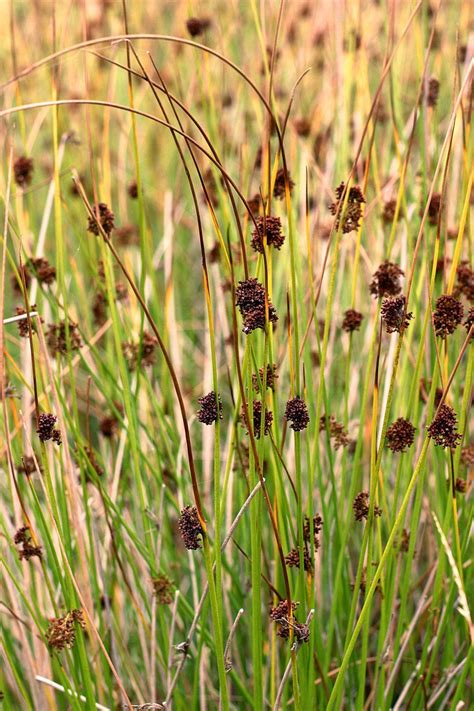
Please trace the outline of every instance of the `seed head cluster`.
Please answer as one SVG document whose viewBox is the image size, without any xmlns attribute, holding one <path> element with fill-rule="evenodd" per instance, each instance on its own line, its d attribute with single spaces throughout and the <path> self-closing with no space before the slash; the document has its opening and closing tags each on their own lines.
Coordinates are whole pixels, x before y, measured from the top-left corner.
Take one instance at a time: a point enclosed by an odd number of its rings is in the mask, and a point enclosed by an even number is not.
<svg viewBox="0 0 474 711">
<path fill-rule="evenodd" d="M 356 521 L 360 521 L 368 518 L 370 505 L 369 493 L 366 491 L 361 491 L 355 498 L 353 504 L 353 509 Z M 381 516 L 382 511 L 376 504 L 374 507 L 374 516 Z"/>
<path fill-rule="evenodd" d="M 14 178 L 15 182 L 18 186 L 23 188 L 28 186 L 31 182 L 34 168 L 34 164 L 32 159 L 25 156 L 20 156 L 14 161 L 13 168 Z"/>
<path fill-rule="evenodd" d="M 278 377 L 276 364 L 267 364 L 266 375 L 266 387 L 272 390 L 276 389 L 275 388 L 275 381 Z M 259 383 L 263 385 L 264 375 L 263 367 L 259 369 L 258 378 L 256 372 L 252 376 L 252 384 L 255 391 L 258 392 L 259 390 Z"/>
<path fill-rule="evenodd" d="M 263 253 L 264 251 L 264 236 L 268 246 L 272 246 L 279 250 L 284 243 L 285 237 L 282 232 L 281 220 L 279 217 L 269 216 L 260 216 L 256 218 L 256 223 L 257 227 L 252 232 L 251 246 L 256 252 Z"/>
<path fill-rule="evenodd" d="M 256 329 L 260 329 L 264 330 L 266 325 L 265 292 L 264 286 L 255 278 L 250 278 L 244 281 L 240 281 L 236 291 L 236 304 L 244 320 L 243 331 L 247 335 Z M 268 300 L 268 319 L 271 323 L 275 323 L 278 319 L 274 306 Z"/>
<path fill-rule="evenodd" d="M 359 312 L 353 309 L 350 309 L 344 312 L 344 318 L 342 324 L 342 329 L 350 334 L 354 331 L 358 331 L 361 325 L 363 319 L 363 315 Z"/>
<path fill-rule="evenodd" d="M 210 28 L 211 24 L 210 18 L 206 17 L 190 17 L 186 22 L 186 27 L 190 36 L 194 38 L 203 34 L 206 30 Z"/>
<path fill-rule="evenodd" d="M 458 267 L 456 273 L 457 279 L 457 283 L 454 295 L 459 297 L 462 294 L 470 303 L 474 302 L 474 270 L 471 269 L 467 261 L 463 261 Z"/>
<path fill-rule="evenodd" d="M 404 452 L 414 443 L 414 436 L 416 429 L 407 419 L 401 417 L 391 424 L 387 431 L 386 435 L 387 445 L 392 452 Z"/>
<path fill-rule="evenodd" d="M 56 444 L 61 445 L 61 435 L 59 430 L 55 426 L 57 420 L 56 416 L 50 413 L 41 413 L 38 419 L 37 432 L 40 440 L 43 442 L 50 440 L 54 441 Z"/>
<path fill-rule="evenodd" d="M 51 285 L 56 279 L 56 268 L 49 263 L 48 260 L 42 257 L 30 259 L 28 265 L 33 273 L 40 283 L 47 285 Z"/>
<path fill-rule="evenodd" d="M 93 207 L 94 216 L 89 216 L 88 221 L 88 231 L 97 236 L 100 234 L 100 231 L 99 224 L 108 237 L 111 233 L 114 227 L 114 221 L 115 219 L 114 214 L 105 203 L 99 203 L 97 207 Z"/>
<path fill-rule="evenodd" d="M 379 267 L 374 274 L 370 286 L 370 293 L 375 296 L 381 298 L 387 296 L 397 296 L 401 291 L 400 278 L 405 275 L 402 269 L 393 263 L 386 260 Z"/>
<path fill-rule="evenodd" d="M 275 180 L 273 192 L 273 196 L 277 199 L 283 199 L 285 195 L 285 171 L 283 168 L 278 170 Z M 286 173 L 288 185 L 291 194 L 295 184 L 291 178 L 289 172 Z"/>
<path fill-rule="evenodd" d="M 210 425 L 217 421 L 218 418 L 222 419 L 222 404 L 220 396 L 216 396 L 216 392 L 212 391 L 206 395 L 199 398 L 198 401 L 201 406 L 197 414 L 198 421 L 203 424 Z"/>
<path fill-rule="evenodd" d="M 85 630 L 85 622 L 82 610 L 78 609 L 73 609 L 64 616 L 59 618 L 51 618 L 48 628 L 45 635 L 48 642 L 49 646 L 57 651 L 61 651 L 65 648 L 72 648 L 76 639 L 76 624 Z"/>
<path fill-rule="evenodd" d="M 455 411 L 449 406 L 444 403 L 439 409 L 438 413 L 428 428 L 428 433 L 437 445 L 446 448 L 454 449 L 462 441 L 462 436 L 456 431 L 457 423 L 457 417 Z"/>
<path fill-rule="evenodd" d="M 344 202 L 343 197 L 345 189 L 345 183 L 342 181 L 335 191 L 337 200 L 329 206 L 331 214 L 337 215 L 336 226 L 337 230 L 342 222 L 342 233 L 348 233 L 358 229 L 362 213 L 362 205 L 366 202 L 363 194 L 361 190 L 358 186 L 354 186 L 349 189 L 349 193 L 343 215 L 341 215 L 342 206 Z"/>
<path fill-rule="evenodd" d="M 262 432 L 262 402 L 254 399 L 253 404 L 253 433 L 256 439 L 260 439 Z M 270 432 L 273 421 L 273 413 L 266 408 L 265 411 L 263 433 L 266 437 Z M 241 419 L 243 425 L 247 430 L 247 425 L 245 417 L 245 410 L 242 406 Z"/>
<path fill-rule="evenodd" d="M 403 294 L 399 296 L 389 297 L 384 298 L 381 307 L 381 316 L 385 326 L 386 332 L 390 334 L 395 332 L 402 333 L 406 330 L 413 316 L 412 312 L 406 312 L 406 298 Z"/>
<path fill-rule="evenodd" d="M 33 557 L 37 557 L 41 559 L 43 555 L 42 547 L 33 545 L 29 526 L 26 525 L 17 530 L 14 537 L 14 541 L 15 545 L 21 545 L 21 549 L 19 551 L 19 559 L 28 561 Z"/>
<path fill-rule="evenodd" d="M 153 593 L 159 605 L 168 605 L 172 603 L 174 598 L 174 583 L 165 575 L 160 575 L 152 580 Z"/>
<path fill-rule="evenodd" d="M 203 534 L 203 530 L 201 525 L 196 507 L 188 505 L 181 512 L 178 522 L 178 526 L 184 546 L 189 550 L 196 550 L 201 548 L 200 538 Z"/>
<path fill-rule="evenodd" d="M 71 351 L 78 350 L 83 345 L 77 324 L 70 321 L 68 325 L 69 337 L 68 340 L 67 333 L 66 321 L 62 320 L 59 324 L 50 324 L 46 334 L 46 341 L 49 349 L 52 355 L 58 354 L 63 355 L 67 355 L 69 348 Z"/>
<path fill-rule="evenodd" d="M 441 295 L 436 302 L 436 307 L 433 316 L 434 329 L 437 336 L 444 338 L 454 332 L 456 328 L 462 321 L 464 314 L 464 309 L 462 304 L 456 297 L 449 295 Z"/>
<path fill-rule="evenodd" d="M 351 442 L 351 440 L 343 425 L 337 422 L 336 418 L 332 414 L 329 418 L 329 436 L 334 442 L 335 449 L 348 446 Z M 320 419 L 319 432 L 327 430 L 326 416 L 324 414 Z"/>
<path fill-rule="evenodd" d="M 290 423 L 290 428 L 297 432 L 306 429 L 310 420 L 307 405 L 298 395 L 294 398 L 289 400 L 286 405 L 285 412 L 285 417 Z"/>
<path fill-rule="evenodd" d="M 269 617 L 278 625 L 277 635 L 284 639 L 289 639 L 291 629 L 297 642 L 309 642 L 309 630 L 308 626 L 298 622 L 295 618 L 293 614 L 299 604 L 291 601 L 291 611 L 287 600 L 283 600 L 276 606 L 270 610 Z"/>
</svg>

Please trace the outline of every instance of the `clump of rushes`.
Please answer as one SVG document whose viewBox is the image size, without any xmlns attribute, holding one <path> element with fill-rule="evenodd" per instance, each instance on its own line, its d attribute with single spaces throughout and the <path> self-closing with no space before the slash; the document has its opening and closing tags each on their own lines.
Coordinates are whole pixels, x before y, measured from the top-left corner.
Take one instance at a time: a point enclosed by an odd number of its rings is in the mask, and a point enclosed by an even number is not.
<svg viewBox="0 0 474 711">
<path fill-rule="evenodd" d="M 153 593 L 159 605 L 168 605 L 172 603 L 174 598 L 174 586 L 173 581 L 169 579 L 166 575 L 162 574 L 152 580 Z"/>
<path fill-rule="evenodd" d="M 435 227 L 438 223 L 441 204 L 441 194 L 437 193 L 434 193 L 431 198 L 428 209 L 428 222 Z M 423 214 L 423 207 L 420 212 Z"/>
<path fill-rule="evenodd" d="M 439 409 L 438 413 L 427 430 L 429 435 L 437 445 L 446 448 L 454 449 L 462 441 L 462 435 L 456 431 L 457 423 L 457 417 L 455 412 L 450 406 L 443 404 Z"/>
<path fill-rule="evenodd" d="M 437 336 L 444 338 L 454 332 L 456 328 L 462 321 L 464 313 L 464 309 L 462 304 L 456 297 L 449 295 L 441 295 L 436 302 L 436 307 L 433 316 L 434 329 Z"/>
<path fill-rule="evenodd" d="M 347 332 L 350 333 L 354 331 L 358 331 L 361 325 L 363 319 L 363 315 L 359 312 L 353 309 L 350 309 L 344 312 L 344 318 L 342 324 L 342 329 Z"/>
<path fill-rule="evenodd" d="M 25 156 L 20 156 L 14 161 L 13 168 L 15 184 L 23 188 L 29 185 L 31 182 L 34 169 L 34 164 L 32 159 Z"/>
<path fill-rule="evenodd" d="M 268 217 L 260 216 L 256 218 L 256 223 L 257 227 L 253 230 L 252 234 L 251 245 L 254 250 L 262 254 L 264 250 L 264 236 L 268 246 L 272 246 L 279 250 L 284 243 L 285 237 L 282 233 L 281 219 L 278 217 L 266 216 Z"/>
<path fill-rule="evenodd" d="M 45 635 L 49 646 L 57 651 L 61 651 L 65 648 L 72 648 L 76 639 L 76 623 L 85 630 L 85 622 L 82 610 L 78 609 L 73 609 L 64 616 L 59 618 L 54 618 L 50 619 L 48 628 Z"/>
<path fill-rule="evenodd" d="M 341 182 L 339 186 L 335 189 L 336 199 L 329 207 L 330 211 L 333 215 L 338 215 L 335 226 L 337 230 L 342 222 L 342 233 L 348 233 L 358 229 L 362 213 L 362 209 L 361 205 L 366 202 L 363 194 L 361 190 L 358 186 L 354 186 L 349 189 L 349 192 L 343 216 L 340 212 L 342 208 L 341 203 L 345 188 L 345 183 Z"/>
<path fill-rule="evenodd" d="M 199 398 L 198 401 L 201 407 L 197 413 L 197 418 L 202 424 L 211 425 L 218 420 L 218 418 L 222 419 L 222 404 L 220 396 L 216 396 L 216 392 L 212 391 L 206 395 Z"/>
<path fill-rule="evenodd" d="M 291 615 L 289 606 L 287 600 L 283 600 L 270 610 L 269 617 L 278 625 L 277 635 L 284 639 L 289 639 L 290 635 L 290 630 L 293 630 L 294 636 L 298 642 L 309 642 L 309 630 L 308 626 L 301 623 L 296 620 L 293 614 L 299 604 L 295 602 L 291 602 Z"/>
<path fill-rule="evenodd" d="M 393 452 L 404 452 L 414 443 L 414 435 L 416 428 L 406 419 L 401 417 L 394 421 L 387 430 L 386 439 L 388 448 Z"/>
<path fill-rule="evenodd" d="M 290 428 L 297 432 L 306 429 L 310 420 L 307 406 L 305 402 L 298 396 L 295 397 L 287 402 L 284 415 L 287 421 L 290 422 Z"/>
<path fill-rule="evenodd" d="M 468 301 L 473 302 L 474 300 L 474 271 L 469 266 L 468 261 L 462 261 L 458 266 L 456 273 L 457 283 L 454 295 L 457 296 L 464 295 Z"/>
<path fill-rule="evenodd" d="M 356 521 L 360 521 L 368 518 L 370 505 L 369 494 L 367 491 L 361 491 L 355 498 L 353 504 L 353 509 Z M 374 507 L 374 516 L 381 516 L 382 511 L 376 504 Z"/>
<path fill-rule="evenodd" d="M 381 307 L 381 316 L 385 326 L 386 332 L 390 334 L 396 332 L 403 333 L 408 326 L 410 321 L 413 317 L 412 312 L 406 312 L 406 298 L 403 294 L 399 296 L 384 298 Z"/>
<path fill-rule="evenodd" d="M 385 260 L 378 268 L 374 274 L 369 288 L 372 295 L 381 298 L 385 296 L 397 296 L 401 291 L 400 279 L 404 274 L 403 270 L 397 265 L 387 260 Z"/>
<path fill-rule="evenodd" d="M 440 82 L 434 77 L 429 78 L 427 96 L 426 98 L 428 107 L 435 107 L 437 104 L 439 94 Z"/>
<path fill-rule="evenodd" d="M 260 439 L 262 432 L 262 401 L 253 401 L 253 432 L 256 439 Z M 266 409 L 265 414 L 263 432 L 265 436 L 270 433 L 273 420 L 273 414 L 270 410 Z M 244 427 L 247 429 L 247 425 L 245 415 L 245 409 L 243 405 L 242 407 L 241 420 Z"/>
<path fill-rule="evenodd" d="M 336 418 L 332 414 L 329 418 L 329 436 L 335 443 L 335 449 L 348 446 L 351 442 L 351 440 L 343 425 L 337 422 Z M 324 414 L 320 419 L 319 431 L 326 431 L 326 417 Z"/>
<path fill-rule="evenodd" d="M 275 381 L 278 377 L 276 364 L 267 364 L 266 375 L 266 387 L 274 391 L 275 385 Z M 259 390 L 259 381 L 263 386 L 264 374 L 263 368 L 259 368 L 259 378 L 255 372 L 252 376 L 252 384 L 255 391 L 258 392 Z"/>
<path fill-rule="evenodd" d="M 32 544 L 31 534 L 29 526 L 25 525 L 17 530 L 14 537 L 14 541 L 15 545 L 22 545 L 21 550 L 19 550 L 19 559 L 28 561 L 33 557 L 37 557 L 41 559 L 43 555 L 42 548 L 41 546 L 36 546 Z"/>
<path fill-rule="evenodd" d="M 56 280 L 56 268 L 49 263 L 48 260 L 42 257 L 30 259 L 28 265 L 31 269 L 34 275 L 41 284 L 51 285 Z"/>
<path fill-rule="evenodd" d="M 114 214 L 105 203 L 99 203 L 97 207 L 95 205 L 93 208 L 94 215 L 88 217 L 88 231 L 97 236 L 100 234 L 99 224 L 108 237 L 111 233 L 114 227 Z"/>
<path fill-rule="evenodd" d="M 178 526 L 184 546 L 189 550 L 196 550 L 201 548 L 200 539 L 204 533 L 201 525 L 196 507 L 188 505 L 181 512 L 178 522 Z"/>
<path fill-rule="evenodd" d="M 77 324 L 70 321 L 68 325 L 69 333 L 69 342 L 67 338 L 66 327 L 66 320 L 62 320 L 59 324 L 50 324 L 46 334 L 46 341 L 51 354 L 54 355 L 59 354 L 66 355 L 68 351 L 68 342 L 70 350 L 77 350 L 82 347 L 82 342 Z"/>
<path fill-rule="evenodd" d="M 38 420 L 37 431 L 40 440 L 43 442 L 50 440 L 54 441 L 56 444 L 61 445 L 61 435 L 59 430 L 55 428 L 55 425 L 57 420 L 56 416 L 50 413 L 41 413 Z"/>
<path fill-rule="evenodd" d="M 273 193 L 274 198 L 279 199 L 283 199 L 285 195 L 285 174 L 287 180 L 290 193 L 291 193 L 293 189 L 295 184 L 291 177 L 289 172 L 284 173 L 286 169 L 282 168 L 278 170 L 276 175 L 274 184 Z"/>
<path fill-rule="evenodd" d="M 246 335 L 257 329 L 265 329 L 266 324 L 265 301 L 265 289 L 261 283 L 255 278 L 250 278 L 244 281 L 240 281 L 236 291 L 236 305 L 239 309 L 244 320 L 243 331 Z M 271 323 L 275 323 L 278 319 L 274 306 L 268 301 L 268 318 Z"/>
<path fill-rule="evenodd" d="M 196 37 L 202 35 L 206 30 L 210 28 L 211 24 L 210 18 L 206 17 L 190 17 L 186 22 L 186 26 L 187 30 L 191 37 Z"/>
</svg>

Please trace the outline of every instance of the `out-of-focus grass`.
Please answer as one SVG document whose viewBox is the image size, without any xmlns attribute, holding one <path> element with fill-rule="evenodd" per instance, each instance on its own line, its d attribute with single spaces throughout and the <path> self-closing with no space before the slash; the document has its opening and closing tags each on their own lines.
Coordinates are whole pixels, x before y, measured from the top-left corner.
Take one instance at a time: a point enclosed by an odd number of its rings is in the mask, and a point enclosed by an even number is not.
<svg viewBox="0 0 474 711">
<path fill-rule="evenodd" d="M 472 97 L 473 15 L 468 3 L 386 2 L 190 3 L 26 3 L 16 0 L 1 8 L 2 158 L 2 310 L 5 320 L 35 304 L 23 338 L 12 321 L 2 326 L 2 390 L 1 491 L 3 663 L 0 672 L 4 709 L 160 708 L 303 709 L 469 708 L 472 704 L 472 443 L 472 346 L 462 323 L 445 339 L 434 336 L 433 315 L 439 296 L 455 294 L 463 304 L 464 322 L 472 305 Z M 404 333 L 387 334 L 369 284 L 384 259 L 405 271 L 400 284 L 414 318 Z M 234 289 L 248 277 L 258 277 L 279 317 L 276 324 L 244 335 Z M 263 197 L 266 215 L 281 217 L 285 242 L 279 251 L 265 244 L 264 255 L 251 249 L 253 222 L 244 200 Z M 348 181 L 366 196 L 359 227 L 345 234 L 329 208 L 339 184 Z M 456 414 L 460 445 L 443 450 L 426 434 L 443 398 Z M 207 526 L 198 550 L 185 550 L 177 520 L 186 505 L 196 505 Z M 401 454 L 386 447 L 386 429 L 401 416 L 415 425 L 414 442 Z M 87 232 L 90 209 L 102 202 L 115 212 L 112 236 Z M 212 391 L 222 399 L 222 419 L 209 427 L 198 421 L 199 398 Z M 284 415 L 287 402 L 298 395 L 307 404 L 309 427 L 294 433 Z M 85 622 L 59 632 L 71 646 L 61 650 L 51 642 L 52 622 L 77 609 Z M 36 430 L 39 413 L 54 413 L 63 443 L 40 442 Z M 269 618 L 271 609 L 288 598 L 298 604 L 284 640 L 276 634 L 286 626 Z M 267 435 L 247 433 L 258 407 L 274 415 Z M 30 260 L 43 256 L 56 270 L 50 285 L 36 279 Z M 27 546 L 41 546 L 42 555 L 21 560 L 15 533 L 28 525 Z M 361 491 L 369 491 L 368 517 L 356 522 L 352 502 Z M 22 156 L 33 159 L 32 180 L 21 185 L 14 170 Z M 348 308 L 363 314 L 360 328 L 349 333 L 341 327 Z M 303 523 L 319 514 L 323 521 L 316 545 Z M 282 182 L 279 199 L 273 196 L 274 182 L 285 165 L 295 186 Z M 210 21 L 194 39 L 186 23 L 192 16 Z M 267 364 L 277 371 L 273 388 L 267 388 Z M 291 550 L 299 561 L 299 569 L 284 560 Z M 349 209 L 348 190 L 338 209 Z M 301 566 L 305 547 L 312 565 Z"/>
</svg>

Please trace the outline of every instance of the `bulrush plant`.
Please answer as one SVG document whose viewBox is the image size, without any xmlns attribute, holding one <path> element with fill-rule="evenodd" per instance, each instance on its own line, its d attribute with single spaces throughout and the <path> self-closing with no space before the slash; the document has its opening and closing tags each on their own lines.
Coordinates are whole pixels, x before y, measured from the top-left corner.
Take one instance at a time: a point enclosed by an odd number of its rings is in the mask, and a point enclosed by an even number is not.
<svg viewBox="0 0 474 711">
<path fill-rule="evenodd" d="M 378 3 L 230 3 L 219 0 L 204 9 L 194 2 L 28 4 L 11 1 L 0 44 L 2 101 L 0 402 L 1 408 L 2 657 L 0 690 L 5 710 L 168 709 L 377 711 L 474 707 L 472 518 L 474 469 L 472 401 L 474 361 L 472 230 L 472 29 L 465 3 Z"/>
</svg>

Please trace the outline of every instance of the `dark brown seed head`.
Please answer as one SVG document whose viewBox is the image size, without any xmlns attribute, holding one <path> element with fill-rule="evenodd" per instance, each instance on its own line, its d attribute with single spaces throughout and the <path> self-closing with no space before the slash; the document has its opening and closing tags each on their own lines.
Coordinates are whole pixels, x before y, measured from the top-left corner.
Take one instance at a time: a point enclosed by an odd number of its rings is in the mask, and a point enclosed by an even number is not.
<svg viewBox="0 0 474 711">
<path fill-rule="evenodd" d="M 370 286 L 370 293 L 381 298 L 385 296 L 397 296 L 401 291 L 400 279 L 404 274 L 403 270 L 396 265 L 386 260 L 382 263 L 374 274 Z"/>
<path fill-rule="evenodd" d="M 310 420 L 307 406 L 304 401 L 298 395 L 294 398 L 289 400 L 286 405 L 285 412 L 285 417 L 290 423 L 290 428 L 297 432 L 306 429 Z"/>
<path fill-rule="evenodd" d="M 55 426 L 57 419 L 53 414 L 47 413 L 40 413 L 36 432 L 37 431 L 39 438 L 42 442 L 52 440 L 59 444 L 61 443 L 60 434 L 59 430 L 55 429 Z"/>
<path fill-rule="evenodd" d="M 368 518 L 370 505 L 369 494 L 366 490 L 358 494 L 355 498 L 353 504 L 353 509 L 356 521 L 360 521 L 365 518 L 366 519 Z M 375 505 L 374 508 L 374 516 L 381 516 L 382 511 L 379 507 Z"/>
<path fill-rule="evenodd" d="M 111 438 L 117 433 L 119 426 L 119 421 L 115 415 L 109 415 L 102 418 L 99 423 L 99 430 L 102 435 L 107 438 Z"/>
<path fill-rule="evenodd" d="M 243 331 L 246 335 L 258 328 L 264 330 L 266 325 L 265 300 L 265 290 L 262 284 L 254 277 L 244 281 L 240 281 L 236 291 L 236 305 L 239 309 L 244 321 Z M 270 301 L 268 303 L 268 318 L 271 323 L 275 323 L 278 319 L 276 312 Z"/>
<path fill-rule="evenodd" d="M 468 313 L 466 320 L 464 321 L 464 325 L 468 333 L 474 324 L 474 307 L 471 307 Z M 474 337 L 474 331 L 472 335 L 471 333 L 471 341 Z"/>
<path fill-rule="evenodd" d="M 354 331 L 358 331 L 361 325 L 363 319 L 363 315 L 359 312 L 353 309 L 350 309 L 344 312 L 344 318 L 342 324 L 342 329 L 347 332 L 350 333 Z"/>
<path fill-rule="evenodd" d="M 434 77 L 430 77 L 428 84 L 428 89 L 426 98 L 428 107 L 435 107 L 437 104 L 439 94 L 440 82 Z"/>
<path fill-rule="evenodd" d="M 276 175 L 274 187 L 273 192 L 273 196 L 277 199 L 283 199 L 285 195 L 285 170 L 283 169 L 279 169 Z M 288 171 L 286 174 L 289 190 L 291 194 L 295 184 L 291 178 L 291 177 Z"/>
<path fill-rule="evenodd" d="M 203 534 L 203 530 L 201 525 L 196 507 L 188 505 L 181 512 L 178 522 L 179 531 L 185 547 L 189 550 L 195 550 L 201 548 L 200 538 Z"/>
<path fill-rule="evenodd" d="M 387 333 L 392 333 L 396 332 L 401 333 L 408 327 L 410 321 L 413 317 L 412 312 L 406 312 L 406 298 L 404 295 L 384 298 L 381 307 L 381 315 Z"/>
<path fill-rule="evenodd" d="M 174 598 L 174 586 L 172 581 L 165 575 L 159 575 L 158 577 L 152 580 L 153 589 L 153 593 L 158 603 L 162 605 L 168 605 L 172 603 Z"/>
<path fill-rule="evenodd" d="M 409 531 L 405 528 L 404 527 L 400 535 L 399 546 L 399 550 L 402 552 L 408 552 L 409 549 L 410 535 Z"/>
<path fill-rule="evenodd" d="M 247 203 L 250 211 L 253 216 L 256 217 L 259 215 L 259 211 L 261 202 L 261 197 L 258 193 L 254 195 L 254 196 L 247 199 Z"/>
<path fill-rule="evenodd" d="M 22 457 L 21 465 L 20 463 L 17 467 L 17 472 L 21 473 L 27 476 L 30 476 L 36 472 L 37 470 L 33 456 L 29 455 L 26 455 Z M 38 468 L 41 474 L 42 470 L 41 465 L 38 461 Z"/>
<path fill-rule="evenodd" d="M 31 535 L 29 526 L 24 526 L 18 529 L 14 537 L 14 544 L 23 546 L 19 552 L 19 559 L 28 561 L 33 557 L 37 557 L 41 559 L 43 555 L 42 547 L 33 545 L 31 541 Z"/>
<path fill-rule="evenodd" d="M 85 629 L 85 623 L 82 610 L 78 609 L 74 609 L 61 618 L 51 618 L 48 628 L 45 635 L 50 647 L 60 652 L 65 648 L 70 648 L 74 645 L 76 637 L 76 623 L 83 629 Z"/>
<path fill-rule="evenodd" d="M 286 565 L 289 567 L 300 567 L 300 557 L 298 548 L 293 548 L 288 554 L 285 558 Z M 313 568 L 310 554 L 306 547 L 303 551 L 303 567 L 306 572 L 311 572 Z"/>
<path fill-rule="evenodd" d="M 25 318 L 18 321 L 17 323 L 19 335 L 22 338 L 29 338 L 29 329 L 28 320 L 29 319 Z M 27 313 L 26 309 L 19 305 L 16 309 L 16 316 L 24 315 Z M 31 319 L 31 328 L 33 333 L 37 332 L 36 331 L 34 321 L 35 320 Z M 36 304 L 30 304 L 30 312 L 36 310 Z"/>
<path fill-rule="evenodd" d="M 436 300 L 436 307 L 433 316 L 434 329 L 437 336 L 444 338 L 448 335 L 453 333 L 458 325 L 462 322 L 464 311 L 462 303 L 456 298 L 450 295 L 443 295 Z"/>
<path fill-rule="evenodd" d="M 337 422 L 336 418 L 332 414 L 329 418 L 329 437 L 334 441 L 336 450 L 342 447 L 348 446 L 351 442 L 351 440 L 343 425 L 343 424 Z M 319 431 L 326 431 L 326 417 L 324 414 L 320 419 Z"/>
<path fill-rule="evenodd" d="M 201 35 L 211 26 L 211 22 L 210 18 L 206 17 L 196 18 L 198 17 L 190 17 L 186 22 L 186 27 L 191 37 L 196 37 Z"/>
<path fill-rule="evenodd" d="M 396 452 L 406 452 L 404 451 L 414 443 L 414 434 L 416 429 L 406 418 L 399 418 L 394 422 L 393 422 L 387 430 L 386 437 L 387 445 L 391 451 Z"/>
<path fill-rule="evenodd" d="M 267 364 L 266 375 L 266 387 L 274 391 L 275 385 L 275 381 L 278 377 L 276 364 Z M 259 371 L 258 378 L 256 372 L 252 376 L 252 384 L 255 391 L 258 392 L 260 388 L 260 385 L 263 386 L 264 374 L 263 368 L 260 368 Z"/>
<path fill-rule="evenodd" d="M 148 331 L 144 331 L 142 337 L 140 352 L 142 364 L 146 367 L 154 365 L 156 360 L 156 347 L 158 343 L 156 336 Z"/>
<path fill-rule="evenodd" d="M 342 206 L 344 202 L 343 198 L 346 184 L 342 181 L 335 191 L 337 200 L 329 205 L 330 212 L 334 215 L 338 215 L 335 226 L 337 230 L 342 223 L 342 233 L 348 233 L 359 228 L 359 223 L 362 216 L 362 204 L 366 202 L 363 194 L 361 190 L 358 186 L 354 186 L 349 189 L 349 193 L 343 215 L 341 215 Z"/>
<path fill-rule="evenodd" d="M 15 183 L 19 186 L 23 188 L 27 186 L 31 183 L 34 167 L 33 160 L 25 156 L 19 156 L 14 162 L 13 167 L 14 177 Z"/>
<path fill-rule="evenodd" d="M 100 234 L 99 224 L 108 237 L 111 233 L 114 227 L 114 214 L 105 203 L 99 203 L 99 206 L 93 208 L 94 216 L 89 216 L 88 221 L 88 231 L 97 236 Z"/>
<path fill-rule="evenodd" d="M 116 229 L 114 235 L 118 245 L 123 246 L 135 245 L 139 243 L 139 237 L 138 230 L 136 225 L 130 224 L 126 224 Z"/>
<path fill-rule="evenodd" d="M 429 435 L 435 442 L 439 446 L 446 448 L 455 448 L 462 441 L 462 436 L 456 431 L 457 423 L 457 417 L 455 412 L 450 406 L 443 404 L 440 408 L 438 413 L 427 430 Z"/>
<path fill-rule="evenodd" d="M 218 418 L 222 419 L 222 405 L 220 396 L 216 397 L 216 393 L 212 391 L 206 395 L 199 398 L 198 401 L 201 406 L 199 411 L 197 413 L 197 417 L 200 422 L 207 425 L 210 425 L 217 421 Z"/>
<path fill-rule="evenodd" d="M 48 285 L 52 284 L 56 278 L 56 268 L 50 264 L 45 258 L 40 257 L 31 259 L 28 264 L 32 271 L 34 275 L 40 283 Z"/>
<path fill-rule="evenodd" d="M 316 550 L 320 548 L 320 544 L 318 536 L 321 530 L 323 525 L 323 521 L 320 515 L 316 514 L 313 518 L 314 542 L 314 546 Z M 310 543 L 311 539 L 311 523 L 309 517 L 305 516 L 303 528 L 303 539 L 306 543 Z"/>
<path fill-rule="evenodd" d="M 434 193 L 431 198 L 429 205 L 428 212 L 428 222 L 435 227 L 438 223 L 441 206 L 441 194 L 437 193 Z M 421 215 L 424 213 L 423 207 L 420 211 Z"/>
<path fill-rule="evenodd" d="M 397 201 L 396 199 L 388 199 L 384 204 L 383 208 L 382 217 L 383 221 L 387 224 L 391 224 L 395 218 Z M 398 220 L 402 215 L 401 206 L 398 213 Z"/>
<path fill-rule="evenodd" d="M 461 460 L 468 468 L 474 469 L 474 445 L 463 447 L 461 455 Z"/>
<path fill-rule="evenodd" d="M 18 277 L 14 274 L 12 275 L 11 280 L 12 289 L 19 295 L 23 295 L 23 282 L 27 290 L 30 288 L 31 282 L 31 273 L 26 265 L 21 265 L 23 266 L 18 267 Z"/>
<path fill-rule="evenodd" d="M 467 490 L 467 482 L 466 480 L 459 477 L 455 480 L 455 491 L 461 494 L 465 494 Z"/>
<path fill-rule="evenodd" d="M 266 216 L 268 217 L 260 216 L 256 218 L 257 229 L 255 227 L 252 233 L 251 245 L 254 250 L 262 254 L 264 250 L 264 238 L 266 238 L 266 243 L 268 246 L 272 246 L 279 250 L 284 243 L 286 237 L 282 234 L 281 227 L 281 219 L 278 217 Z"/>
<path fill-rule="evenodd" d="M 136 180 L 132 180 L 129 184 L 127 190 L 128 194 L 131 199 L 137 199 L 138 197 L 138 187 L 137 182 Z"/>
<path fill-rule="evenodd" d="M 69 351 L 77 350 L 82 347 L 82 342 L 77 324 L 70 321 L 68 325 L 69 335 L 69 341 L 67 337 L 66 321 L 62 320 L 59 324 L 50 324 L 46 334 L 46 341 L 51 354 L 54 355 L 58 354 L 62 355 L 66 355 Z"/>
<path fill-rule="evenodd" d="M 262 432 L 262 401 L 253 400 L 253 432 L 256 439 L 260 439 Z M 273 420 L 273 413 L 269 410 L 265 408 L 265 414 L 263 432 L 265 436 L 270 433 Z M 241 419 L 243 425 L 247 430 L 247 425 L 245 417 L 245 410 L 242 406 Z"/>
<path fill-rule="evenodd" d="M 469 266 L 468 261 L 463 261 L 458 267 L 456 272 L 457 278 L 457 283 L 454 295 L 457 296 L 464 295 L 466 299 L 472 303 L 474 300 L 474 271 Z"/>
<path fill-rule="evenodd" d="M 304 137 L 308 137 L 311 132 L 311 123 L 308 119 L 304 117 L 300 117 L 295 120 L 294 124 L 296 132 L 299 136 Z"/>
</svg>

